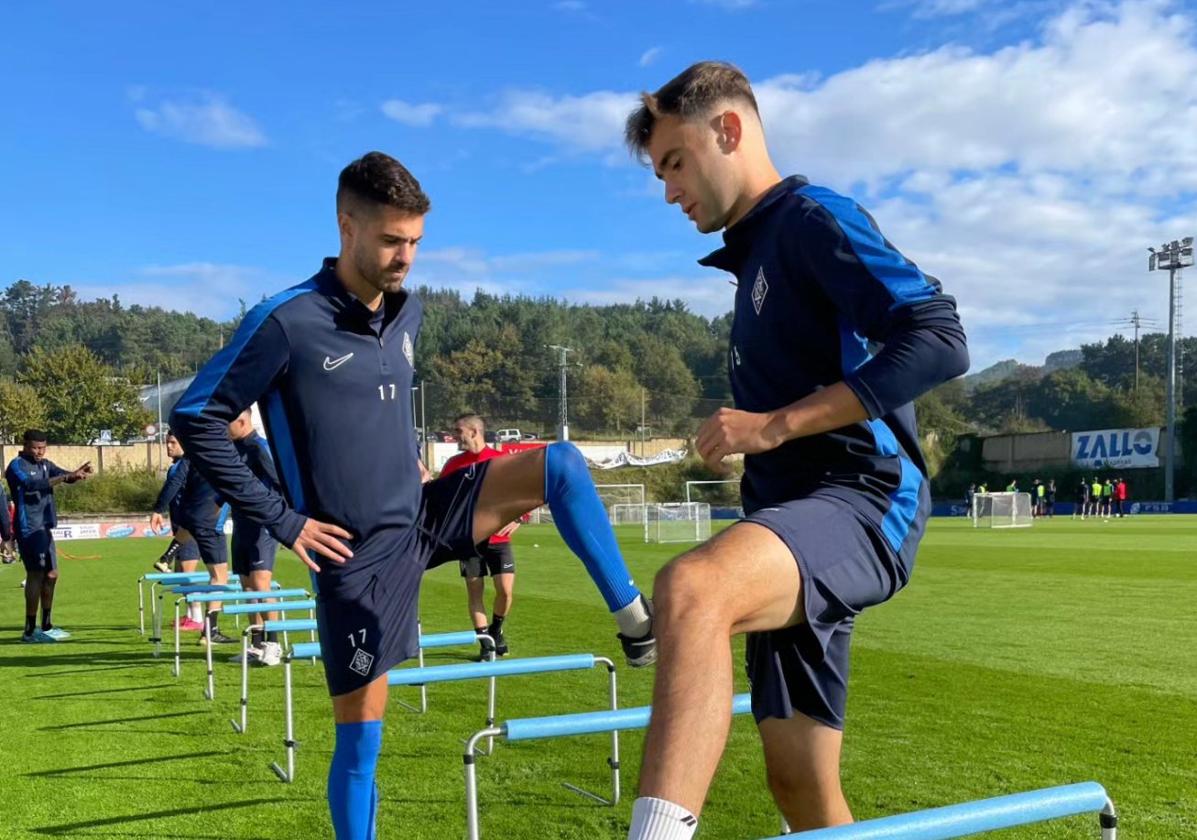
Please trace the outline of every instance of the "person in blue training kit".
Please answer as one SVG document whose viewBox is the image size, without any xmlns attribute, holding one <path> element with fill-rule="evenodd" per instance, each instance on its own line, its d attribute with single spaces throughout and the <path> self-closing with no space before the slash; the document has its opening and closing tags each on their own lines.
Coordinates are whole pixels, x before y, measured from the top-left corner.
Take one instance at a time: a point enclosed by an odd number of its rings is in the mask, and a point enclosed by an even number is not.
<svg viewBox="0 0 1197 840">
<path fill-rule="evenodd" d="M 421 576 L 427 568 L 477 553 L 477 546 L 512 520 L 546 502 L 567 545 L 579 556 L 616 619 L 625 653 L 632 666 L 652 664 L 656 656 L 649 605 L 632 582 L 581 453 L 567 442 L 483 463 L 422 485 L 409 393 L 422 314 L 422 300 L 402 287 L 422 237 L 430 202 L 411 173 L 391 156 L 373 151 L 348 165 L 340 175 L 335 202 L 342 248 L 312 278 L 258 305 L 246 316 L 233 340 L 203 368 L 174 410 L 171 421 L 197 469 L 247 518 L 266 527 L 310 567 L 316 589 L 322 654 L 336 722 L 336 739 L 328 780 L 329 808 L 339 840 L 373 838 L 377 803 L 374 779 L 387 694 L 386 672 L 418 652 L 417 601 Z M 283 493 L 267 488 L 247 467 L 228 438 L 227 424 L 255 400 L 259 404 Z"/>
<path fill-rule="evenodd" d="M 249 519 L 233 506 L 232 567 L 247 591 L 268 592 L 271 588 L 278 543 L 265 527 Z M 277 493 L 280 488 L 279 479 L 266 442 L 254 428 L 251 409 L 246 409 L 229 426 L 229 434 L 237 450 L 253 474 L 268 488 Z M 274 631 L 267 633 L 260 626 L 251 631 L 251 639 L 247 653 L 251 660 L 272 667 L 280 664 L 282 650 Z M 259 625 L 268 620 L 276 620 L 279 614 L 273 610 L 253 614 L 252 625 Z M 241 662 L 239 653 L 233 661 Z"/>
<path fill-rule="evenodd" d="M 664 193 L 704 234 L 723 230 L 724 246 L 699 262 L 735 274 L 737 287 L 728 362 L 735 407 L 721 409 L 700 425 L 695 448 L 713 470 L 729 455 L 745 455 L 741 491 L 745 518 L 662 568 L 654 584 L 658 662 L 640 782 L 629 837 L 637 840 L 691 838 L 728 733 L 733 688 L 731 636 L 747 632 L 747 671 L 772 795 L 793 830 L 852 821 L 838 778 L 851 637 L 856 614 L 891 597 L 907 583 L 930 506 L 926 466 L 920 451 L 912 402 L 920 394 L 968 370 L 967 348 L 954 300 L 883 237 L 872 218 L 855 202 L 797 176 L 782 178 L 771 162 L 751 85 L 740 71 L 727 63 L 695 64 L 642 101 L 626 120 L 626 143 L 664 181 Z"/>
<path fill-rule="evenodd" d="M 9 507 L 9 498 L 3 483 L 0 483 L 0 562 L 6 565 L 14 563 L 16 558 L 13 548 L 14 536 L 12 516 Z"/>
<path fill-rule="evenodd" d="M 223 530 L 229 514 L 229 505 L 223 503 L 212 485 L 188 455 L 189 466 L 185 473 L 182 486 L 177 492 L 178 504 L 171 509 L 172 527 L 177 526 L 175 537 L 180 543 L 179 554 L 187 557 L 198 556 L 204 563 L 211 585 L 223 585 L 228 583 L 228 544 Z M 221 602 L 206 602 L 206 613 L 201 613 L 202 620 L 199 640 L 201 644 L 230 644 L 237 640 L 222 633 L 218 624 Z M 183 443 L 183 437 L 176 431 L 175 436 Z"/>
<path fill-rule="evenodd" d="M 201 559 L 198 546 L 193 539 L 182 543 L 177 539 L 180 506 L 183 498 L 181 491 L 185 484 L 190 465 L 176 436 L 171 432 L 165 439 L 166 454 L 173 460 L 168 468 L 166 478 L 153 507 L 150 522 L 150 530 L 157 535 L 164 529 L 164 516 L 169 513 L 172 539 L 166 550 L 154 564 L 156 570 L 163 573 L 170 572 L 174 563 L 180 572 L 194 572 Z M 187 615 L 178 621 L 181 630 L 198 631 L 204 628 L 203 604 L 187 604 Z"/>
<path fill-rule="evenodd" d="M 55 642 L 69 638 L 70 634 L 52 624 L 52 609 L 58 574 L 57 554 L 52 531 L 58 524 L 53 488 L 60 483 L 72 483 L 86 479 L 93 471 L 89 461 L 72 471 L 65 470 L 46 459 L 47 437 L 44 432 L 30 429 L 24 433 L 22 451 L 6 468 L 5 477 L 15 504 L 15 532 L 18 549 L 27 574 L 25 586 L 25 620 L 22 641 L 36 643 Z M 39 601 L 41 606 L 42 620 L 40 629 L 36 624 Z"/>
</svg>

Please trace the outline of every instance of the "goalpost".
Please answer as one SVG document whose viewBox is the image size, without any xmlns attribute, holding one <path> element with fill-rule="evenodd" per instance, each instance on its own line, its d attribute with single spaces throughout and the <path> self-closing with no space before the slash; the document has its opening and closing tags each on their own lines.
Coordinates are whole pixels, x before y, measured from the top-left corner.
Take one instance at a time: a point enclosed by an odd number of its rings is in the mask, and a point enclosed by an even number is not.
<svg viewBox="0 0 1197 840">
<path fill-rule="evenodd" d="M 1022 492 L 975 493 L 971 513 L 974 527 L 1006 528 L 1015 527 L 1032 527 L 1033 519 L 1030 494 Z"/>
<path fill-rule="evenodd" d="M 710 539 L 710 504 L 703 502 L 685 502 L 646 505 L 647 521 L 645 528 L 645 542 L 669 543 L 692 542 L 701 542 Z"/>
</svg>

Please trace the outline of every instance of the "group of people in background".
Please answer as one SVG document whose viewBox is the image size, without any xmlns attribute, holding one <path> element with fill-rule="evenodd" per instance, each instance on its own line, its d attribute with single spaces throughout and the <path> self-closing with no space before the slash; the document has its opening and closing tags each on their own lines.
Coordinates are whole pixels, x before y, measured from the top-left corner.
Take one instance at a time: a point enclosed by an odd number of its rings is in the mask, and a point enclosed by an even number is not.
<svg viewBox="0 0 1197 840">
<path fill-rule="evenodd" d="M 1127 483 L 1121 478 L 1107 478 L 1103 481 L 1095 475 L 1091 480 L 1081 479 L 1077 489 L 1077 502 L 1073 514 L 1073 518 L 1101 517 L 1106 520 L 1115 517 L 1122 518 L 1129 514 L 1128 506 L 1129 490 Z"/>
<path fill-rule="evenodd" d="M 1115 517 L 1121 518 L 1129 515 L 1129 487 L 1121 477 L 1103 479 L 1095 476 L 1091 479 L 1081 478 L 1077 488 L 1076 501 L 1071 518 L 1101 517 L 1107 519 Z M 1033 517 L 1054 517 L 1057 489 L 1055 479 L 1050 479 L 1045 482 L 1039 479 L 1033 479 L 1030 493 Z M 975 496 L 990 492 L 986 482 L 970 484 L 966 494 L 966 504 L 969 517 L 974 513 Z M 1005 487 L 1005 492 L 1019 492 L 1017 479 L 1011 479 Z"/>
</svg>

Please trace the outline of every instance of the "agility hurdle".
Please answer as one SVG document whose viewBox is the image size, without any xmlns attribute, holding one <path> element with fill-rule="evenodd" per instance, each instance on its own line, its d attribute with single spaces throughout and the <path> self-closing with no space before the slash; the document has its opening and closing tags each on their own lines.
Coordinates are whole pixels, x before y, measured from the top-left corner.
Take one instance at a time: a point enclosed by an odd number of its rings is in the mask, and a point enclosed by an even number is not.
<svg viewBox="0 0 1197 840">
<path fill-rule="evenodd" d="M 252 614 L 262 612 L 264 607 L 269 607 L 270 611 L 285 614 L 289 612 L 306 611 L 309 619 L 314 621 L 314 612 L 316 605 L 315 600 L 302 600 L 298 601 L 282 601 L 268 604 L 258 603 L 236 603 L 221 609 L 227 615 Z M 207 670 L 207 688 L 204 696 L 210 701 L 214 700 L 214 674 L 212 649 L 214 645 L 209 642 L 205 647 Z"/>
<path fill-rule="evenodd" d="M 489 695 L 487 728 L 493 727 L 495 708 L 494 678 L 591 669 L 600 663 L 606 667 L 609 675 L 609 690 L 613 711 L 616 705 L 617 687 L 614 663 L 610 659 L 590 654 L 575 654 L 495 661 L 494 659 L 482 662 L 412 668 L 396 668 L 387 673 L 388 686 L 413 686 L 432 683 L 488 678 L 492 680 Z M 286 771 L 276 762 L 269 766 L 283 782 L 292 782 L 294 778 L 294 753 L 298 744 L 294 741 L 293 722 L 293 700 L 289 675 L 285 672 L 284 692 Z M 294 658 L 304 658 L 312 653 L 303 644 L 293 647 Z M 290 668 L 291 656 L 283 660 L 286 668 Z"/>
<path fill-rule="evenodd" d="M 173 675 L 177 677 L 180 673 L 180 606 L 184 603 L 191 604 L 195 603 L 204 604 L 216 602 L 236 604 L 240 602 L 255 601 L 270 598 L 285 598 L 289 597 L 310 598 L 310 594 L 306 590 L 298 588 L 284 590 L 273 586 L 269 592 L 255 591 L 243 591 L 239 582 L 235 585 L 215 585 L 191 587 L 178 587 L 171 593 L 179 595 L 174 604 L 174 640 L 175 646 Z M 221 610 L 235 616 L 244 611 L 233 611 Z"/>
<path fill-rule="evenodd" d="M 875 819 L 848 825 L 810 830 L 774 838 L 770 840 L 895 840 L 943 840 L 1089 813 L 1098 813 L 1102 840 L 1116 840 L 1117 817 L 1113 803 L 1102 786 L 1094 781 L 1042 789 Z"/>
<path fill-rule="evenodd" d="M 244 734 L 247 728 L 247 718 L 249 683 L 249 671 L 248 656 L 249 638 L 253 629 L 260 626 L 264 633 L 277 632 L 283 633 L 283 646 L 289 649 L 288 633 L 308 631 L 310 635 L 310 644 L 316 644 L 317 621 L 310 617 L 309 619 L 286 619 L 268 620 L 259 625 L 250 625 L 242 633 L 241 676 L 240 723 L 230 720 L 233 730 L 240 734 Z"/>
<path fill-rule="evenodd" d="M 160 583 L 164 585 L 195 583 L 201 583 L 209 580 L 209 576 L 206 572 L 184 573 L 161 573 L 155 572 L 144 574 L 137 579 L 139 623 L 139 635 L 145 635 L 144 618 L 145 601 L 144 594 L 144 583 L 150 582 L 151 611 L 154 609 L 154 588 Z"/>
<path fill-rule="evenodd" d="M 611 753 L 607 761 L 611 769 L 612 796 L 609 800 L 569 783 L 562 783 L 566 788 L 607 805 L 617 805 L 620 800 L 620 767 L 618 733 L 623 730 L 646 728 L 651 714 L 651 706 L 646 706 L 616 710 L 612 693 L 612 710 L 509 720 L 497 726 L 490 725 L 474 734 L 466 743 L 464 758 L 468 840 L 479 840 L 480 833 L 477 783 L 475 765 L 475 746 L 481 738 L 500 737 L 509 742 L 602 733 L 611 733 Z M 751 710 L 750 694 L 744 693 L 732 697 L 732 715 L 744 714 Z"/>
<path fill-rule="evenodd" d="M 164 588 L 159 590 L 155 599 L 153 595 L 153 584 L 151 590 L 152 627 L 153 633 L 149 640 L 154 646 L 153 656 L 156 658 L 160 655 L 162 639 L 161 635 L 164 612 L 163 600 L 168 591 Z M 213 584 L 206 577 L 204 582 L 200 583 L 178 585 L 171 588 L 168 593 L 175 595 L 194 593 L 219 592 L 240 592 L 242 587 L 239 580 L 234 580 L 224 584 Z M 177 629 L 179 617 L 176 609 L 175 625 Z"/>
</svg>

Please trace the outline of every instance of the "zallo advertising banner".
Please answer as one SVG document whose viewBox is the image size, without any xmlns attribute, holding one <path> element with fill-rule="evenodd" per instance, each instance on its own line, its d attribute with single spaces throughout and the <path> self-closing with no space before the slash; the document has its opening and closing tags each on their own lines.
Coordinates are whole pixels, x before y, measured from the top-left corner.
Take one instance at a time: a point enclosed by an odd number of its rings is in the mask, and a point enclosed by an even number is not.
<svg viewBox="0 0 1197 840">
<path fill-rule="evenodd" d="M 1158 467 L 1160 463 L 1157 455 L 1160 439 L 1160 428 L 1120 429 L 1079 432 L 1072 433 L 1071 458 L 1073 465 L 1088 469 L 1118 469 Z"/>
</svg>

